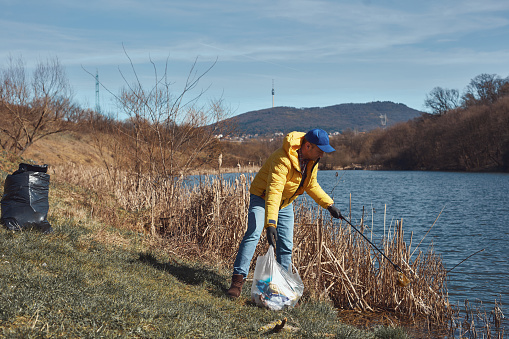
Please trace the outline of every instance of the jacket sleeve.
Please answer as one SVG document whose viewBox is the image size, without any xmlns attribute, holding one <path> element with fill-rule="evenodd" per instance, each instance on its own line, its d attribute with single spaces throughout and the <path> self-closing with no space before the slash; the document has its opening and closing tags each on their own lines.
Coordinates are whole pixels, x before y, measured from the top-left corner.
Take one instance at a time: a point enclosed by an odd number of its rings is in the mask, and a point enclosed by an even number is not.
<svg viewBox="0 0 509 339">
<path fill-rule="evenodd" d="M 282 157 L 278 158 L 276 157 L 271 164 L 267 180 L 266 194 L 265 199 L 265 228 L 269 225 L 276 226 L 277 224 L 279 209 L 281 205 L 282 195 L 287 179 L 288 172 L 291 165 L 289 159 Z"/>
<path fill-rule="evenodd" d="M 322 189 L 317 180 L 317 174 L 318 170 L 317 165 L 313 170 L 309 183 L 305 189 L 307 194 L 318 204 L 322 207 L 326 208 L 333 204 L 334 202 L 330 196 Z"/>
</svg>

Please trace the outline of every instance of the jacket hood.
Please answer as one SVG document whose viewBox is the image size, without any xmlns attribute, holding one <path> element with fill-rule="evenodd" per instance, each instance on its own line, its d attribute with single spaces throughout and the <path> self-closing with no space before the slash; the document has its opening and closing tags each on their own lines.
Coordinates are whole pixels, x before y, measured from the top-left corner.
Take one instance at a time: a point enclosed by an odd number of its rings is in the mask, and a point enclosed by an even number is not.
<svg viewBox="0 0 509 339">
<path fill-rule="evenodd" d="M 300 168 L 298 157 L 297 150 L 301 148 L 302 139 L 304 138 L 305 134 L 304 132 L 298 132 L 294 131 L 287 134 L 283 141 L 283 148 L 288 155 L 288 156 L 295 168 Z"/>
</svg>

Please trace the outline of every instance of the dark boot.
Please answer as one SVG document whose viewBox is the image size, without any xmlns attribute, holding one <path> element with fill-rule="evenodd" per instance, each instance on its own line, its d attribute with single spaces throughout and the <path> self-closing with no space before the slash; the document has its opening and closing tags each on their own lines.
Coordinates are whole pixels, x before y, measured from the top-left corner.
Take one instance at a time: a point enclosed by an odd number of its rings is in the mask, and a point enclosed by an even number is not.
<svg viewBox="0 0 509 339">
<path fill-rule="evenodd" d="M 231 285 L 227 293 L 228 296 L 233 299 L 237 298 L 240 296 L 242 288 L 245 282 L 243 275 L 239 274 L 235 274 L 232 276 L 232 280 Z"/>
</svg>

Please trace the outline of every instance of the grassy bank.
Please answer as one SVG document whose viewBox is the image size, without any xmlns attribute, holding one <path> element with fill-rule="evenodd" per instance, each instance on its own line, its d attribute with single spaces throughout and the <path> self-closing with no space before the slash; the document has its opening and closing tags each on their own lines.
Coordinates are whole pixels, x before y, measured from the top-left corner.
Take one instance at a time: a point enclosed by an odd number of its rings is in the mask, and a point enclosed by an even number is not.
<svg viewBox="0 0 509 339">
<path fill-rule="evenodd" d="M 250 177 L 242 176 L 234 182 L 205 178 L 190 186 L 184 181 L 174 181 L 72 164 L 50 166 L 51 181 L 48 219 L 55 230 L 46 236 L 35 232 L 14 233 L 0 228 L 0 333 L 6 337 L 199 337 L 225 338 L 281 336 L 286 337 L 403 338 L 408 336 L 401 326 L 415 337 L 427 337 L 446 328 L 454 310 L 447 302 L 446 275 L 439 257 L 430 250 L 411 255 L 418 248 L 404 242 L 402 225 L 397 222 L 379 247 L 404 270 L 413 283 L 403 288 L 398 286 L 395 269 L 372 250 L 371 246 L 348 226 L 336 224 L 318 208 L 303 201 L 295 205 L 296 218 L 293 261 L 304 281 L 305 291 L 299 306 L 292 310 L 276 312 L 259 309 L 250 300 L 250 279 L 239 301 L 229 301 L 224 295 L 229 283 L 232 263 L 245 227 Z M 2 183 L 7 175 L 17 169 L 20 159 L 3 155 L 0 159 L 0 178 Z M 265 254 L 267 241 L 262 237 L 254 257 Z M 288 320 L 282 333 L 271 333 L 277 321 Z M 357 226 L 364 232 L 370 231 L 363 218 Z"/>
<path fill-rule="evenodd" d="M 330 302 L 315 301 L 308 297 L 297 307 L 291 310 L 276 312 L 259 308 L 250 302 L 250 281 L 239 300 L 231 301 L 224 296 L 228 287 L 230 272 L 208 260 L 191 260 L 164 245 L 165 241 L 129 226 L 114 227 L 98 220 L 93 207 L 98 195 L 86 188 L 53 178 L 50 190 L 50 206 L 48 218 L 53 228 L 53 233 L 44 235 L 35 231 L 13 232 L 0 227 L 0 336 L 8 338 L 79 338 L 83 337 L 170 338 L 238 338 L 275 337 L 406 338 L 404 330 L 387 327 L 378 327 L 365 330 L 341 323 L 337 311 Z M 17 168 L 18 159 L 1 157 L 0 177 L 2 184 L 6 176 Z M 273 332 L 274 325 L 287 317 L 286 327 L 278 333 Z M 0 191 L 3 196 L 3 184 Z"/>
<path fill-rule="evenodd" d="M 59 337 L 72 338 L 85 337 L 174 338 L 228 338 L 281 337 L 404 338 L 404 331 L 383 327 L 366 331 L 342 324 L 330 303 L 307 300 L 291 311 L 275 312 L 258 308 L 250 303 L 249 286 L 238 301 L 230 301 L 224 296 L 230 273 L 212 265 L 189 261 L 156 249 L 157 245 L 151 236 L 131 230 L 114 228 L 87 217 L 90 212 L 62 197 L 80 193 L 81 188 L 51 184 L 54 198 L 50 199 L 50 221 L 55 232 L 46 236 L 36 232 L 12 232 L 2 228 L 0 232 L 0 335 L 9 338 Z M 275 322 L 287 317 L 287 326 L 278 334 L 271 332 Z"/>
<path fill-rule="evenodd" d="M 281 336 L 288 337 L 389 338 L 428 337 L 447 331 L 456 311 L 447 301 L 447 275 L 435 251 L 404 242 L 402 222 L 389 226 L 389 235 L 377 244 L 403 270 L 412 283 L 405 287 L 398 286 L 397 272 L 356 232 L 346 224 L 334 222 L 322 209 L 303 200 L 295 204 L 294 262 L 305 284 L 305 292 L 299 307 L 281 313 L 259 309 L 250 300 L 250 279 L 239 301 L 229 301 L 224 295 L 229 283 L 232 263 L 245 228 L 251 175 L 242 175 L 233 182 L 205 176 L 191 185 L 182 177 L 171 180 L 90 166 L 83 166 L 73 163 L 50 166 L 51 181 L 48 218 L 54 229 L 53 234 L 45 235 L 34 232 L 13 233 L 1 228 L 0 237 L 0 336 L 19 337 L 199 337 L 225 338 Z M 0 178 L 2 183 L 7 175 L 16 170 L 21 159 L 3 154 L 0 158 Z M 477 338 L 477 330 L 467 317 L 460 325 L 463 337 Z M 363 216 L 356 226 L 368 236 L 371 231 Z M 271 332 L 276 323 L 286 318 L 288 323 L 280 333 Z M 262 255 L 267 250 L 266 241 L 263 236 L 254 256 Z M 489 325 L 482 332 L 490 333 Z M 449 330 L 459 327 L 457 322 Z M 485 316 L 487 325 L 492 321 Z"/>
</svg>

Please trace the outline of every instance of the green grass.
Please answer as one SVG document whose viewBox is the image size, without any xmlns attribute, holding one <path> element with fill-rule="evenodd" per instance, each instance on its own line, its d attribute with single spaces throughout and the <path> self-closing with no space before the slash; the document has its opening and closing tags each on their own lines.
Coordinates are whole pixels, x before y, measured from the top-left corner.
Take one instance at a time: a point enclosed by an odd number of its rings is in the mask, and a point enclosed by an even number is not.
<svg viewBox="0 0 509 339">
<path fill-rule="evenodd" d="M 363 331 L 339 322 L 335 311 L 328 303 L 307 301 L 292 310 L 276 312 L 258 308 L 249 301 L 250 287 L 248 283 L 240 299 L 233 302 L 223 295 L 228 287 L 228 274 L 219 268 L 213 268 L 152 252 L 145 248 L 146 236 L 128 231 L 109 229 L 92 221 L 85 222 L 61 221 L 53 219 L 51 223 L 54 229 L 53 234 L 45 235 L 35 232 L 12 232 L 5 229 L 0 230 L 0 335 L 19 338 L 48 337 L 68 337 L 189 338 L 203 337 L 207 338 L 306 337 L 375 338 L 376 331 Z M 285 317 L 293 330 L 274 333 L 263 327 Z M 384 328 L 383 338 L 389 338 L 387 331 L 399 338 L 401 333 L 395 329 Z"/>
<path fill-rule="evenodd" d="M 82 197 L 84 193 L 81 188 L 63 183 L 52 183 L 50 189 L 50 212 L 48 218 L 54 233 L 44 235 L 36 231 L 13 232 L 0 225 L 0 337 L 11 338 L 261 338 L 273 337 L 278 338 L 407 338 L 406 334 L 399 328 L 382 327 L 366 331 L 339 322 L 336 310 L 327 302 L 303 300 L 295 309 L 277 312 L 259 308 L 250 301 L 250 282 L 246 283 L 241 297 L 233 302 L 225 296 L 231 272 L 223 268 L 198 262 L 193 262 L 171 255 L 160 246 L 154 246 L 154 239 L 147 235 L 129 230 L 110 227 L 90 218 L 90 214 L 79 200 L 71 197 Z M 0 179 L 4 180 L 6 175 L 18 167 L 6 162 L 2 164 Z M 287 317 L 287 326 L 279 333 L 272 332 L 273 324 Z M 0 195 L 4 193 L 2 184 Z"/>
</svg>

